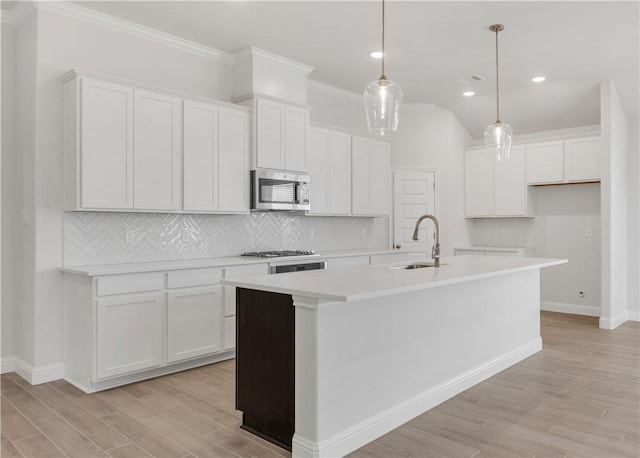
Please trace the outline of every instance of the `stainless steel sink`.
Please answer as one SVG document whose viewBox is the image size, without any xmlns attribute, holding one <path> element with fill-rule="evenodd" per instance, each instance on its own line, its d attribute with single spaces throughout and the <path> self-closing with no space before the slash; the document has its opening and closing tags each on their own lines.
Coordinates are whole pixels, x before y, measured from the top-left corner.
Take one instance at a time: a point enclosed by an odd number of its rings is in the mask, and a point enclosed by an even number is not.
<svg viewBox="0 0 640 458">
<path fill-rule="evenodd" d="M 424 268 L 430 267 L 434 267 L 434 263 L 415 262 L 407 265 L 402 265 L 389 267 L 389 269 L 398 269 L 408 270 Z"/>
</svg>

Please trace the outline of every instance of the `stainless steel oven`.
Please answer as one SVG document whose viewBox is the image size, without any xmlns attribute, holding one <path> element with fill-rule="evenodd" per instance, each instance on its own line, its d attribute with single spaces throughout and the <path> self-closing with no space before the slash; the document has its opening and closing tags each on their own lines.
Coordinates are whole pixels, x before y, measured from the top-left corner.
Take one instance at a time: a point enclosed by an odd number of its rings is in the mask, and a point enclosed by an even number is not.
<svg viewBox="0 0 640 458">
<path fill-rule="evenodd" d="M 275 171 L 258 169 L 250 171 L 251 191 L 251 211 L 303 211 L 310 210 L 310 177 L 306 175 L 302 175 L 290 172 L 282 171 Z"/>
</svg>

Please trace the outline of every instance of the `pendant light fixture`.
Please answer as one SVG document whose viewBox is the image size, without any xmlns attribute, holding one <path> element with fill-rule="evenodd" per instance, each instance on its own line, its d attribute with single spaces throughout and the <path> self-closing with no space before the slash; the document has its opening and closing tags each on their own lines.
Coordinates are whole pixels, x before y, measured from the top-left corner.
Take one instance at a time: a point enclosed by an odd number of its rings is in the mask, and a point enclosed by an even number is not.
<svg viewBox="0 0 640 458">
<path fill-rule="evenodd" d="M 364 92 L 364 100 L 365 110 L 369 132 L 382 136 L 391 134 L 397 131 L 399 120 L 399 108 L 403 95 L 400 85 L 388 79 L 385 75 L 385 50 L 384 46 L 385 38 L 385 0 L 382 0 L 382 70 L 380 78 L 370 83 L 366 88 Z"/>
<path fill-rule="evenodd" d="M 508 159 L 510 154 L 513 132 L 510 126 L 500 121 L 499 106 L 499 94 L 498 37 L 499 32 L 505 29 L 502 24 L 495 24 L 489 27 L 490 31 L 495 32 L 496 50 L 496 122 L 488 126 L 484 133 L 485 142 L 487 149 L 495 154 L 497 160 Z"/>
</svg>

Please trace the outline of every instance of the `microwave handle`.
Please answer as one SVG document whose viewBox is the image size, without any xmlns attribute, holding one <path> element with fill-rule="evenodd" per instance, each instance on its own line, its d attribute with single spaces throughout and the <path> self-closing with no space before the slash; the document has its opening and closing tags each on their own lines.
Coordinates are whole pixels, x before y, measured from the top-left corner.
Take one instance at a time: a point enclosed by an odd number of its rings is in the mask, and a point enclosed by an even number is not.
<svg viewBox="0 0 640 458">
<path fill-rule="evenodd" d="M 299 204 L 300 202 L 300 188 L 301 184 L 300 183 L 296 183 L 294 189 L 294 202 L 295 204 Z"/>
</svg>

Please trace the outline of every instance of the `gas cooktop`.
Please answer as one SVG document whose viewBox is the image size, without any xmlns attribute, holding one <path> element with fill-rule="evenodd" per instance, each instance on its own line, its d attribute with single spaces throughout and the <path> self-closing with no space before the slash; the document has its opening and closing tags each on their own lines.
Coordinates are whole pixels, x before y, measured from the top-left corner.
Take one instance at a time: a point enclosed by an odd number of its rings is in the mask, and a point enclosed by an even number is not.
<svg viewBox="0 0 640 458">
<path fill-rule="evenodd" d="M 277 250 L 275 251 L 251 252 L 246 252 L 241 254 L 241 256 L 255 257 L 268 258 L 287 257 L 294 256 L 320 256 L 312 250 Z"/>
</svg>

